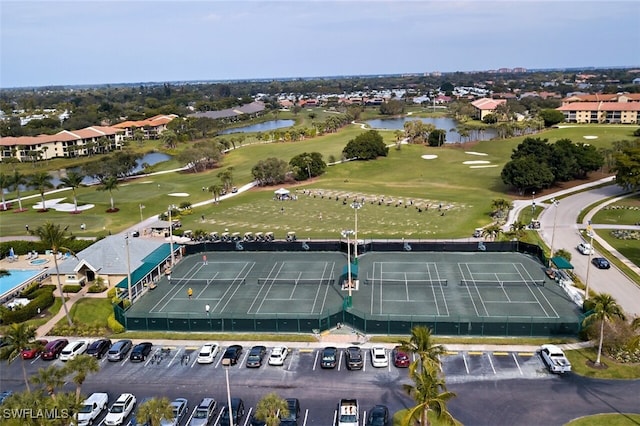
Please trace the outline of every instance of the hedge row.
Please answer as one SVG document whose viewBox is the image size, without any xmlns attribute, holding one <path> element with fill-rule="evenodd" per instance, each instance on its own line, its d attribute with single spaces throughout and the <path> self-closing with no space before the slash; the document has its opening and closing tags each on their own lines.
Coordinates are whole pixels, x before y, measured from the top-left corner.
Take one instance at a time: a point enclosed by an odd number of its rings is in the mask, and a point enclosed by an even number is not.
<svg viewBox="0 0 640 426">
<path fill-rule="evenodd" d="M 77 284 L 67 284 L 62 287 L 63 292 L 66 293 L 78 293 L 82 288 L 82 286 Z"/>
<path fill-rule="evenodd" d="M 55 300 L 53 293 L 55 289 L 55 286 L 44 286 L 39 289 L 30 293 L 27 297 L 32 300 L 25 306 L 12 311 L 5 311 L 2 318 L 2 323 L 7 324 L 23 322 L 32 318 L 38 314 L 38 309 L 42 312 L 53 304 Z"/>
<path fill-rule="evenodd" d="M 51 249 L 44 244 L 38 241 L 28 241 L 17 240 L 13 241 L 0 242 L 0 257 L 8 257 L 10 248 L 13 247 L 16 255 L 24 255 L 34 250 L 42 254 Z M 67 248 L 76 253 L 81 251 L 93 244 L 96 241 L 81 239 L 77 239 L 69 242 L 69 243 Z"/>
<path fill-rule="evenodd" d="M 124 326 L 117 321 L 113 312 L 108 318 L 107 321 L 107 325 L 110 330 L 115 334 L 123 333 L 125 330 Z"/>
</svg>

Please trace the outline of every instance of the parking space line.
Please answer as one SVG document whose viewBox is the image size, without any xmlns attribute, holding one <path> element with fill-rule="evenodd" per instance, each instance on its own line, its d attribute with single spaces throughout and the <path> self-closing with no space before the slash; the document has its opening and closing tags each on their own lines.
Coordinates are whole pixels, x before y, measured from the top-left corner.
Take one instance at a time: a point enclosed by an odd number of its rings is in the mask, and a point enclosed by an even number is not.
<svg viewBox="0 0 640 426">
<path fill-rule="evenodd" d="M 312 371 L 314 371 L 316 370 L 316 366 L 318 363 L 319 358 L 320 354 L 320 352 L 322 351 L 318 350 L 315 355 L 314 360 L 313 368 Z"/>
<path fill-rule="evenodd" d="M 527 357 L 532 357 L 536 354 L 533 352 L 519 352 L 518 355 L 520 356 Z"/>
<path fill-rule="evenodd" d="M 472 356 L 476 356 L 483 355 L 483 352 L 481 351 L 468 351 L 467 354 Z"/>
<path fill-rule="evenodd" d="M 459 352 L 457 351 L 447 351 L 446 350 L 445 355 L 458 355 Z"/>
<path fill-rule="evenodd" d="M 517 366 L 521 376 L 522 374 L 523 376 L 523 372 L 520 366 L 515 353 L 512 354 L 512 355 L 515 362 Z"/>
<path fill-rule="evenodd" d="M 306 426 L 307 422 L 308 414 L 309 410 L 307 409 L 305 409 L 305 412 L 303 420 L 303 425 L 301 426 Z"/>
<path fill-rule="evenodd" d="M 180 349 L 176 351 L 176 353 L 169 363 L 168 362 L 167 368 L 169 368 L 178 356 L 180 354 L 181 350 Z"/>
<path fill-rule="evenodd" d="M 467 374 L 469 374 L 470 373 L 468 364 L 466 358 L 465 354 L 464 353 L 462 354 L 463 360 Z"/>
<path fill-rule="evenodd" d="M 341 367 L 343 355 L 343 351 L 340 350 L 339 353 L 340 353 L 338 365 L 338 370 L 339 372 Z"/>
<path fill-rule="evenodd" d="M 489 360 L 491 367 L 493 371 L 494 375 L 497 374 L 493 363 L 491 354 L 489 353 L 488 352 L 487 357 Z"/>
<path fill-rule="evenodd" d="M 363 355 L 363 364 L 362 371 L 366 371 L 366 367 L 367 361 L 366 363 L 367 357 L 367 351 L 365 350 L 366 351 L 362 351 Z M 366 418 L 366 416 L 362 416 L 365 418 Z"/>
</svg>

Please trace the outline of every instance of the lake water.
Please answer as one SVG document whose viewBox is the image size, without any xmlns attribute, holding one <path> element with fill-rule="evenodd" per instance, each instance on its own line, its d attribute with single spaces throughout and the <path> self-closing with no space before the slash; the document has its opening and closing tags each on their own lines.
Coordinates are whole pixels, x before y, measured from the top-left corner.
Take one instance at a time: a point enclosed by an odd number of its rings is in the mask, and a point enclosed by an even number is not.
<svg viewBox="0 0 640 426">
<path fill-rule="evenodd" d="M 432 124 L 438 129 L 447 131 L 446 143 L 454 143 L 463 142 L 460 134 L 455 130 L 458 124 L 457 121 L 447 117 L 431 117 L 427 118 L 406 116 L 401 118 L 381 119 L 376 119 L 368 120 L 364 122 L 374 129 L 380 129 L 403 130 L 405 122 L 419 120 L 425 123 Z M 498 134 L 492 129 L 488 129 L 483 132 L 472 132 L 472 139 L 483 140 L 490 140 Z M 464 141 L 469 140 L 466 137 Z"/>
<path fill-rule="evenodd" d="M 265 122 L 242 127 L 223 130 L 218 134 L 224 135 L 236 133 L 266 132 L 278 129 L 284 128 L 291 127 L 295 124 L 294 120 L 287 119 L 285 120 L 273 120 Z"/>
</svg>

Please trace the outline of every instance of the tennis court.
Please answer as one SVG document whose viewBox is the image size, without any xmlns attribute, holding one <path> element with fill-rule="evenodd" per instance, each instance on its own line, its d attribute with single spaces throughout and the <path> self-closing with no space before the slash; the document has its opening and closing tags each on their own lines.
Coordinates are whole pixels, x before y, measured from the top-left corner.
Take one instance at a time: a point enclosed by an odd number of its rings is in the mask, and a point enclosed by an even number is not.
<svg viewBox="0 0 640 426">
<path fill-rule="evenodd" d="M 579 309 L 556 283 L 545 276 L 544 267 L 536 257 L 518 252 L 447 252 L 415 251 L 369 251 L 361 255 L 352 269 L 359 285 L 352 287 L 352 307 L 344 303 L 349 293 L 342 280 L 348 262 L 346 253 L 338 251 L 269 251 L 212 251 L 185 256 L 173 269 L 170 280 L 165 277 L 125 312 L 126 328 L 133 329 L 274 331 L 297 331 L 324 330 L 340 322 L 350 323 L 364 331 L 389 333 L 406 332 L 416 323 L 430 324 L 439 334 L 493 334 L 520 335 L 571 334 L 577 331 L 580 318 Z"/>
</svg>

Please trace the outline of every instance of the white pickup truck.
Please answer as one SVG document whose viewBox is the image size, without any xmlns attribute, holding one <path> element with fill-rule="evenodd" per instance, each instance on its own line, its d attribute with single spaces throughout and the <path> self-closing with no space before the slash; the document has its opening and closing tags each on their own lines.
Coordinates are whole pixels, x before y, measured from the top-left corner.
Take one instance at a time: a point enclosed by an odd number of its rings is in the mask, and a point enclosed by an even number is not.
<svg viewBox="0 0 640 426">
<path fill-rule="evenodd" d="M 337 421 L 338 426 L 359 426 L 359 412 L 358 403 L 356 399 L 342 399 L 339 404 L 338 409 L 338 423 Z"/>
<path fill-rule="evenodd" d="M 565 373 L 571 371 L 571 365 L 569 361 L 566 357 L 562 349 L 554 345 L 546 344 L 547 345 L 542 345 L 539 352 L 543 360 L 548 367 L 550 372 L 555 373 Z"/>
<path fill-rule="evenodd" d="M 93 424 L 101 414 L 107 409 L 109 401 L 108 393 L 93 393 L 85 400 L 77 414 L 77 426 L 89 426 Z"/>
</svg>

